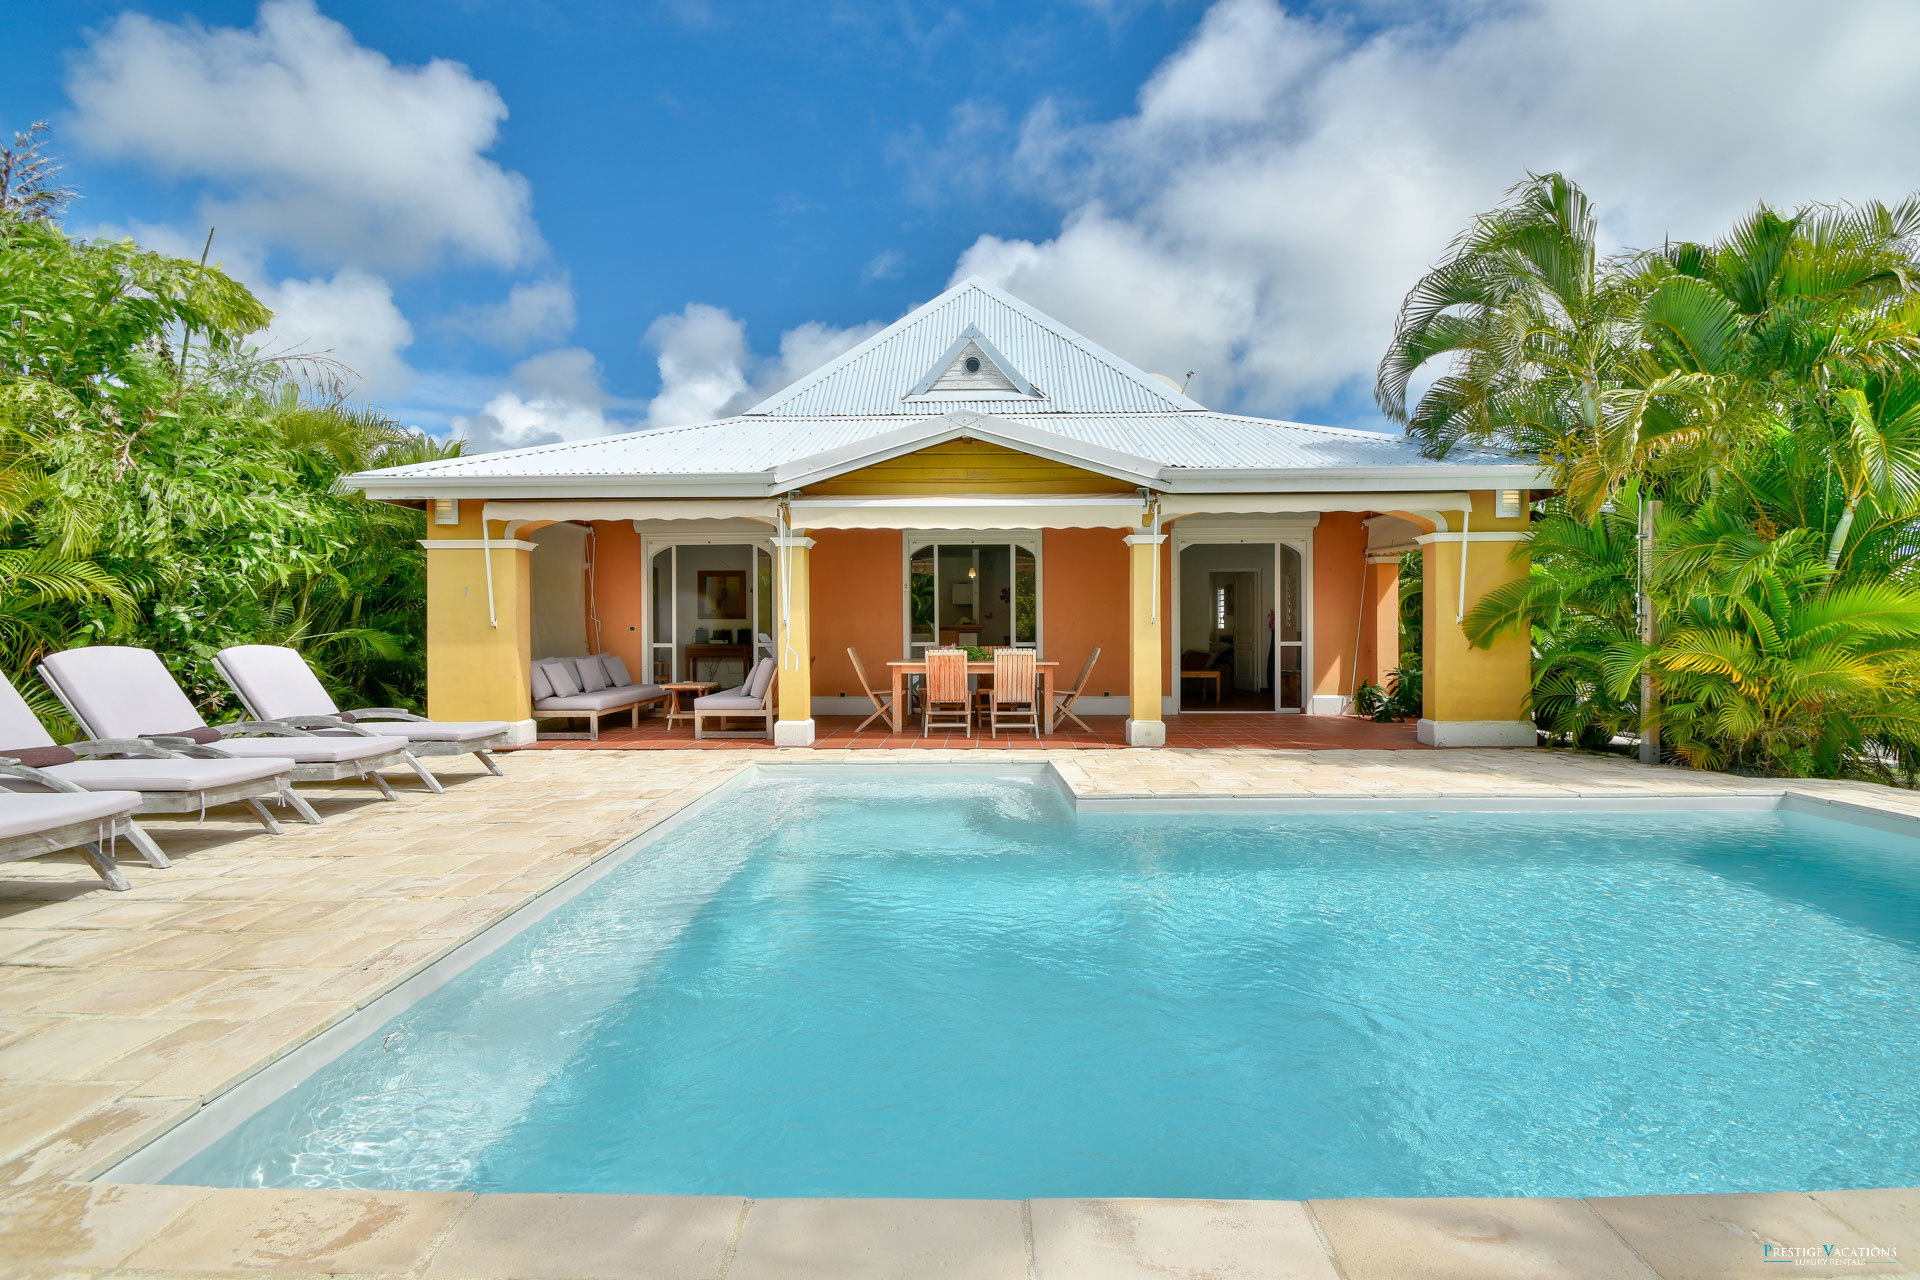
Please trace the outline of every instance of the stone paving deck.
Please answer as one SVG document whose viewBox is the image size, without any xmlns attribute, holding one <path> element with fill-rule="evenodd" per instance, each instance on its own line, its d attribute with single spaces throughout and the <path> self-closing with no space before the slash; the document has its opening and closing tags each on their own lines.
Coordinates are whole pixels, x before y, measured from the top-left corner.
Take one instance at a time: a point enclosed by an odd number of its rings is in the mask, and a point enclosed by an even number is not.
<svg viewBox="0 0 1920 1280">
<path fill-rule="evenodd" d="M 1268 796 L 1301 799 L 1780 795 L 1920 818 L 1920 795 L 1854 783 L 1770 783 L 1552 752 L 1186 751 L 1028 751 L 522 752 L 506 757 L 504 780 L 447 761 L 448 797 L 404 787 L 401 803 L 382 803 L 363 787 L 306 788 L 328 820 L 272 839 L 236 815 L 146 823 L 177 863 L 161 871 L 121 856 L 133 890 L 109 893 L 76 857 L 52 856 L 0 868 L 0 1274 L 27 1276 L 398 1275 L 448 1277 L 702 1276 L 1261 1277 L 1912 1275 L 1920 1265 L 1920 1189 L 1573 1200 L 1342 1200 L 1310 1202 L 746 1200 L 732 1198 L 241 1190 L 87 1182 L 200 1107 L 642 831 L 753 765 L 787 762 L 869 768 L 937 760 L 1051 762 L 1083 801 Z M 1766 1245 L 1897 1250 L 1897 1262 L 1768 1263 Z"/>
</svg>

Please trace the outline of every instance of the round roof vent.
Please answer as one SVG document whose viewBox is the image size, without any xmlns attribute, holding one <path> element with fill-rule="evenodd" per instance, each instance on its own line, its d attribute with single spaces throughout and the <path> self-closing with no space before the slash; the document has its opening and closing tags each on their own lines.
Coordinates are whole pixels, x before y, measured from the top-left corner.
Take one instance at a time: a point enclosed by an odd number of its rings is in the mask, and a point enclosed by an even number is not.
<svg viewBox="0 0 1920 1280">
<path fill-rule="evenodd" d="M 981 365 L 981 359 L 977 356 L 968 356 L 964 363 L 966 371 L 970 373 L 976 373 L 980 371 Z"/>
</svg>

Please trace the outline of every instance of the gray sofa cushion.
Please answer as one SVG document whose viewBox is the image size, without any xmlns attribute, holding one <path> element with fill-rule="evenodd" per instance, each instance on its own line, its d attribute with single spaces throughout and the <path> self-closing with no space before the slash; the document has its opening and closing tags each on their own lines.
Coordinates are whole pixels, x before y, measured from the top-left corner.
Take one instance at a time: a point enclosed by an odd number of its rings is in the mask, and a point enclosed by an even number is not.
<svg viewBox="0 0 1920 1280">
<path fill-rule="evenodd" d="M 600 659 L 611 687 L 622 687 L 634 684 L 627 667 L 619 657 L 610 653 L 600 654 Z"/>
<path fill-rule="evenodd" d="M 598 656 L 584 656 L 572 658 L 567 660 L 574 670 L 580 693 L 591 693 L 611 687 L 606 672 Z"/>
<path fill-rule="evenodd" d="M 774 659 L 770 657 L 763 657 L 755 668 L 748 682 L 747 693 L 755 699 L 763 698 L 773 679 L 776 669 Z"/>
<path fill-rule="evenodd" d="M 535 701 L 556 696 L 553 689 L 542 668 L 541 663 L 536 661 L 531 664 L 531 697 Z"/>
<path fill-rule="evenodd" d="M 535 714 L 551 711 L 601 711 L 630 706 L 644 700 L 631 689 L 604 689 L 588 693 L 580 693 L 538 701 L 534 705 Z"/>
<path fill-rule="evenodd" d="M 757 713 L 763 712 L 765 708 L 763 699 L 739 693 L 719 693 L 697 698 L 694 704 L 695 709 L 699 711 L 720 711 L 724 710 Z"/>
<path fill-rule="evenodd" d="M 562 659 L 543 659 L 538 662 L 538 666 L 545 676 L 550 686 L 554 697 L 569 697 L 581 692 L 576 673 L 571 663 Z"/>
</svg>

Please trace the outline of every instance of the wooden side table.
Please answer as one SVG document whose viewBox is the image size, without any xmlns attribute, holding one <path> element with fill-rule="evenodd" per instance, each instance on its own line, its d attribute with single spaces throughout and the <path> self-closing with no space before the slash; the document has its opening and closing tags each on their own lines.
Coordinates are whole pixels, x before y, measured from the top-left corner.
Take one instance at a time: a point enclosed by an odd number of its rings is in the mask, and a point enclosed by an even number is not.
<svg viewBox="0 0 1920 1280">
<path fill-rule="evenodd" d="M 1221 695 L 1221 673 L 1216 669 L 1206 669 L 1202 670 L 1182 670 L 1179 677 L 1183 680 L 1195 680 L 1205 682 L 1210 682 L 1212 699 L 1217 705 L 1220 701 Z"/>
<path fill-rule="evenodd" d="M 718 683 L 702 681 L 681 681 L 664 684 L 660 687 L 670 696 L 666 711 L 666 727 L 670 733 L 676 721 L 693 722 L 692 700 L 716 689 Z M 683 707 L 683 695 L 687 699 Z"/>
</svg>

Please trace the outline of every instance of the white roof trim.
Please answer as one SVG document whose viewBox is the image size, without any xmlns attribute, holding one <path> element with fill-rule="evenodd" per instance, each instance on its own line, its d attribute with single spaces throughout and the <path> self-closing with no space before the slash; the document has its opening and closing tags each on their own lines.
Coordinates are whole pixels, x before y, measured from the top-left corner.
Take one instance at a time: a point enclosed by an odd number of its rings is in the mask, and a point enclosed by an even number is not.
<svg viewBox="0 0 1920 1280">
<path fill-rule="evenodd" d="M 1033 496 L 981 498 L 956 497 L 795 499 L 789 504 L 791 526 L 797 529 L 847 529 L 982 530 L 1037 528 L 1138 528 L 1146 510 L 1138 496 L 1091 497 Z"/>
<path fill-rule="evenodd" d="M 490 500 L 483 503 L 483 519 L 526 522 L 537 521 L 601 521 L 750 519 L 773 525 L 777 520 L 777 503 L 771 498 L 740 499 L 680 498 L 629 500 L 579 499 L 511 500 Z"/>
<path fill-rule="evenodd" d="M 935 382 L 952 364 L 969 343 L 975 345 L 1003 376 L 1013 383 L 1019 394 L 1026 397 L 1041 398 L 1041 394 L 1013 364 L 997 350 L 975 324 L 969 323 L 949 348 L 933 364 L 923 378 L 904 395 L 902 399 L 911 399 L 927 395 Z M 968 397 L 978 397 L 980 391 L 968 391 Z"/>
<path fill-rule="evenodd" d="M 1161 519 L 1204 514 L 1283 514 L 1324 511 L 1374 511 L 1406 509 L 1410 498 L 1422 509 L 1445 510 L 1470 510 L 1471 496 L 1465 492 L 1423 492 L 1416 494 L 1396 492 L 1318 492 L 1291 493 L 1191 494 L 1168 494 L 1158 500 Z"/>
</svg>

